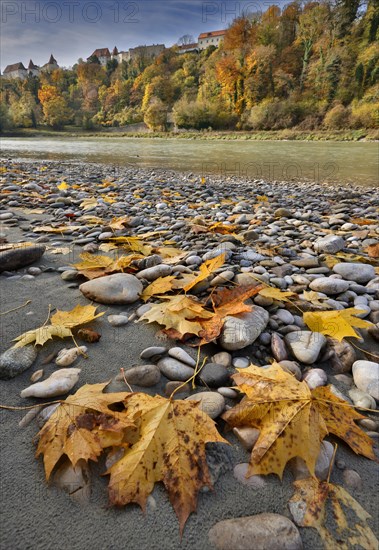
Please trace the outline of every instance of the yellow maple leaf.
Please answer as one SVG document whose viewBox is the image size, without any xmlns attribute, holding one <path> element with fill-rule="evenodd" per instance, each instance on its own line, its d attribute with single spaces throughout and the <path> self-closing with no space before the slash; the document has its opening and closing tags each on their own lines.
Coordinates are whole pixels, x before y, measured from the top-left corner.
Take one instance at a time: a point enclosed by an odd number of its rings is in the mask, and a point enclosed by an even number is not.
<svg viewBox="0 0 379 550">
<path fill-rule="evenodd" d="M 252 365 L 245 369 L 237 369 L 238 373 L 233 375 L 233 379 L 246 397 L 239 405 L 223 414 L 223 419 L 235 427 L 249 426 L 260 430 L 260 435 L 252 451 L 248 471 L 249 476 L 258 474 L 263 475 L 274 473 L 281 478 L 287 462 L 294 457 L 301 457 L 305 462 L 311 475 L 314 476 L 315 466 L 320 450 L 321 441 L 330 432 L 343 440 L 357 453 L 376 461 L 372 439 L 356 425 L 355 421 L 364 417 L 333 394 L 328 387 L 319 387 L 311 391 L 305 381 L 300 382 L 293 376 L 282 369 L 276 362 L 269 367 L 263 368 Z"/>
<path fill-rule="evenodd" d="M 164 294 L 172 289 L 172 282 L 175 278 L 175 276 L 167 276 L 165 277 L 160 277 L 154 281 L 149 285 L 145 288 L 140 296 L 145 302 L 155 295 Z"/>
<path fill-rule="evenodd" d="M 266 288 L 262 288 L 259 292 L 260 295 L 269 298 L 271 298 L 278 301 L 290 301 L 288 297 L 294 296 L 294 293 L 289 291 L 282 291 L 276 288 L 272 287 L 264 287 Z"/>
<path fill-rule="evenodd" d="M 84 261 L 72 265 L 80 271 L 82 270 L 99 269 L 106 268 L 113 264 L 114 261 L 112 257 L 101 255 L 96 255 L 89 253 L 85 252 L 80 254 L 80 258 Z"/>
<path fill-rule="evenodd" d="M 74 467 L 81 460 L 96 460 L 104 448 L 124 445 L 125 437 L 135 433 L 135 423 L 122 412 L 111 410 L 109 406 L 124 401 L 128 394 L 127 392 L 115 393 L 102 393 L 109 383 L 100 383 L 102 384 L 84 385 L 74 394 L 66 398 L 54 412 L 39 433 L 39 441 L 36 456 L 43 455 L 46 478 L 48 480 L 55 466 L 62 457 L 66 455 Z"/>
<path fill-rule="evenodd" d="M 109 227 L 114 230 L 120 230 L 125 229 L 125 225 L 127 225 L 130 219 L 130 218 L 127 217 L 126 216 L 122 217 L 114 218 L 108 224 Z"/>
<path fill-rule="evenodd" d="M 80 204 L 80 208 L 83 208 L 81 209 L 86 210 L 94 207 L 98 205 L 98 201 L 97 201 L 96 197 L 91 197 L 83 200 Z"/>
<path fill-rule="evenodd" d="M 195 277 L 193 281 L 189 283 L 184 287 L 183 287 L 186 292 L 192 288 L 199 282 L 203 281 L 209 276 L 217 269 L 221 267 L 225 262 L 225 253 L 223 253 L 210 260 L 205 261 L 199 268 L 199 274 Z"/>
<path fill-rule="evenodd" d="M 224 224 L 221 222 L 216 222 L 207 229 L 211 232 L 222 234 L 233 234 L 238 228 L 238 226 L 232 224 L 228 225 Z"/>
<path fill-rule="evenodd" d="M 306 301 L 310 302 L 315 305 L 320 306 L 321 306 L 327 309 L 331 307 L 325 303 L 319 300 L 323 299 L 325 300 L 328 298 L 323 298 L 322 295 L 317 292 L 313 291 L 304 291 L 302 295 Z"/>
<path fill-rule="evenodd" d="M 67 231 L 73 231 L 77 230 L 81 228 L 81 226 L 65 225 L 55 227 L 44 225 L 43 225 L 33 229 L 33 232 L 39 233 L 37 232 L 59 233 L 63 233 Z"/>
<path fill-rule="evenodd" d="M 50 319 L 51 323 L 50 325 L 44 325 L 41 327 L 26 332 L 14 339 L 18 343 L 13 346 L 16 348 L 25 346 L 34 342 L 37 345 L 43 345 L 54 336 L 62 338 L 71 337 L 73 336 L 71 329 L 78 326 L 88 323 L 105 314 L 103 312 L 96 314 L 96 307 L 89 305 L 83 306 L 77 305 L 70 311 L 62 311 L 58 310 Z"/>
<path fill-rule="evenodd" d="M 69 188 L 69 185 L 64 181 L 62 181 L 58 186 L 57 184 L 57 188 L 60 190 L 65 190 Z"/>
<path fill-rule="evenodd" d="M 296 524 L 301 527 L 312 527 L 316 529 L 324 542 L 327 550 L 355 548 L 359 547 L 368 550 L 376 550 L 379 544 L 373 532 L 366 523 L 371 517 L 363 508 L 343 487 L 327 482 L 321 482 L 314 478 L 308 478 L 294 482 L 295 492 L 289 502 L 289 508 Z M 332 531 L 325 527 L 329 516 L 333 517 L 336 528 Z M 350 510 L 349 516 L 345 515 L 344 509 Z"/>
<path fill-rule="evenodd" d="M 354 308 L 348 308 L 341 310 L 322 311 L 316 312 L 305 312 L 302 319 L 313 332 L 318 332 L 332 337 L 340 341 L 346 337 L 351 337 L 360 338 L 360 335 L 355 331 L 353 327 L 362 328 L 369 328 L 372 324 L 372 323 L 353 316 L 363 312 L 364 311 Z"/>
<path fill-rule="evenodd" d="M 125 450 L 125 455 L 105 472 L 110 475 L 109 488 L 109 497 L 112 504 L 125 505 L 129 503 L 137 503 L 145 510 L 147 498 L 154 488 L 155 483 L 162 481 L 169 494 L 170 501 L 179 519 L 181 534 L 189 515 L 196 510 L 198 493 L 202 486 L 212 487 L 205 454 L 205 444 L 212 442 L 227 443 L 218 432 L 214 422 L 205 414 L 199 410 L 196 402 L 192 401 L 166 399 L 158 395 L 154 397 L 144 394 L 129 394 L 124 403 L 129 418 L 140 422 L 140 436 L 138 441 Z"/>
<path fill-rule="evenodd" d="M 205 310 L 203 304 L 190 297 L 179 295 L 170 298 L 162 297 L 165 301 L 152 305 L 150 309 L 140 317 L 139 321 L 146 321 L 149 323 L 156 322 L 162 325 L 167 329 L 173 329 L 181 336 L 188 334 L 198 335 L 203 328 L 199 321 L 201 319 L 210 319 L 214 314 Z"/>
<path fill-rule="evenodd" d="M 143 254 L 144 256 L 148 256 L 152 253 L 153 247 L 143 242 L 140 238 L 136 237 L 128 236 L 122 236 L 118 237 L 113 237 L 109 239 L 110 242 L 119 245 L 121 245 L 131 251 Z"/>
</svg>

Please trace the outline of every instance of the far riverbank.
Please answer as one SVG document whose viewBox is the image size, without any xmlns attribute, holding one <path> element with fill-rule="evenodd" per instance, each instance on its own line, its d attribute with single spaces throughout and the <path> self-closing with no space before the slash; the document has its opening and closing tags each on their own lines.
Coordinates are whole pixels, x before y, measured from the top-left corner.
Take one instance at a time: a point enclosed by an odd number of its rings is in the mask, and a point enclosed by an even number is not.
<svg viewBox="0 0 379 550">
<path fill-rule="evenodd" d="M 297 141 L 343 141 L 379 141 L 379 129 L 365 129 L 327 130 L 306 130 L 288 129 L 268 131 L 177 131 L 162 132 L 136 131 L 129 127 L 111 128 L 98 128 L 86 131 L 78 127 L 67 127 L 60 131 L 42 127 L 40 128 L 19 128 L 2 134 L 3 137 L 86 137 L 117 138 L 124 137 L 143 138 L 185 139 L 215 141 L 221 140 L 226 141 Z M 130 125 L 134 127 L 138 125 Z"/>
</svg>

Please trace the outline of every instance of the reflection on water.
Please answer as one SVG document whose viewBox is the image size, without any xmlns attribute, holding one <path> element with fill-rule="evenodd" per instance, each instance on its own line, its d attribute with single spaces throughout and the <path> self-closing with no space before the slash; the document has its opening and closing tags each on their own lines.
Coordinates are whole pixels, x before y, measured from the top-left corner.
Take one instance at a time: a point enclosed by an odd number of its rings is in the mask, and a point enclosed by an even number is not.
<svg viewBox="0 0 379 550">
<path fill-rule="evenodd" d="M 258 178 L 269 180 L 310 180 L 320 182 L 329 181 L 343 184 L 354 183 L 379 187 L 378 157 L 379 149 L 378 143 L 350 142 L 312 142 L 276 141 L 207 141 L 184 139 L 112 138 L 66 138 L 49 139 L 41 138 L 10 138 L 1 140 L 1 149 L 3 157 L 7 155 L 50 160 L 78 160 L 111 164 L 118 166 L 131 166 L 156 167 L 200 173 L 204 175 L 217 174 L 224 176 L 238 176 L 251 179 Z"/>
</svg>

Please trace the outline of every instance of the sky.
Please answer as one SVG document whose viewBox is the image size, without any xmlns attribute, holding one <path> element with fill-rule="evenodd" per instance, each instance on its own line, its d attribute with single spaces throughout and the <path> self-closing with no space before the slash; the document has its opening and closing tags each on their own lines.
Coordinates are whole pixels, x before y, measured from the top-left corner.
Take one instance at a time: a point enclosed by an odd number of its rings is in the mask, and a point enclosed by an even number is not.
<svg viewBox="0 0 379 550">
<path fill-rule="evenodd" d="M 36 65 L 46 64 L 52 52 L 60 66 L 70 67 L 80 58 L 87 59 L 95 49 L 107 47 L 111 50 L 116 45 L 120 52 L 139 45 L 162 43 L 169 47 L 176 43 L 180 37 L 186 34 L 192 35 L 197 42 L 198 33 L 227 28 L 235 18 L 247 12 L 264 12 L 270 4 L 283 5 L 283 0 L 242 0 L 238 1 L 198 0 L 0 0 L 1 13 L 0 60 L 1 72 L 7 65 L 22 61 L 27 67 L 30 57 Z"/>
</svg>

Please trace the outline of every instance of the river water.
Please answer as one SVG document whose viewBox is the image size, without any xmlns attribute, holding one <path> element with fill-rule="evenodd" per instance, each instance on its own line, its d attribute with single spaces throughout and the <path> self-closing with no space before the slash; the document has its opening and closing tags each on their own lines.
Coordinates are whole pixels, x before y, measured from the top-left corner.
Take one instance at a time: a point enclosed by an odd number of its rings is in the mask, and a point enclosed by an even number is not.
<svg viewBox="0 0 379 550">
<path fill-rule="evenodd" d="M 1 139 L 1 156 L 46 160 L 63 160 L 97 162 L 118 166 L 155 167 L 199 173 L 205 176 L 212 174 L 226 176 L 238 176 L 251 179 L 261 178 L 267 180 L 309 180 L 319 182 L 336 182 L 345 185 L 351 183 L 367 186 L 379 186 L 379 144 L 374 142 L 319 142 L 285 141 L 215 141 L 186 139 L 134 138 L 121 137 L 103 138 L 71 138 L 65 137 L 37 138 L 11 138 Z"/>
</svg>

